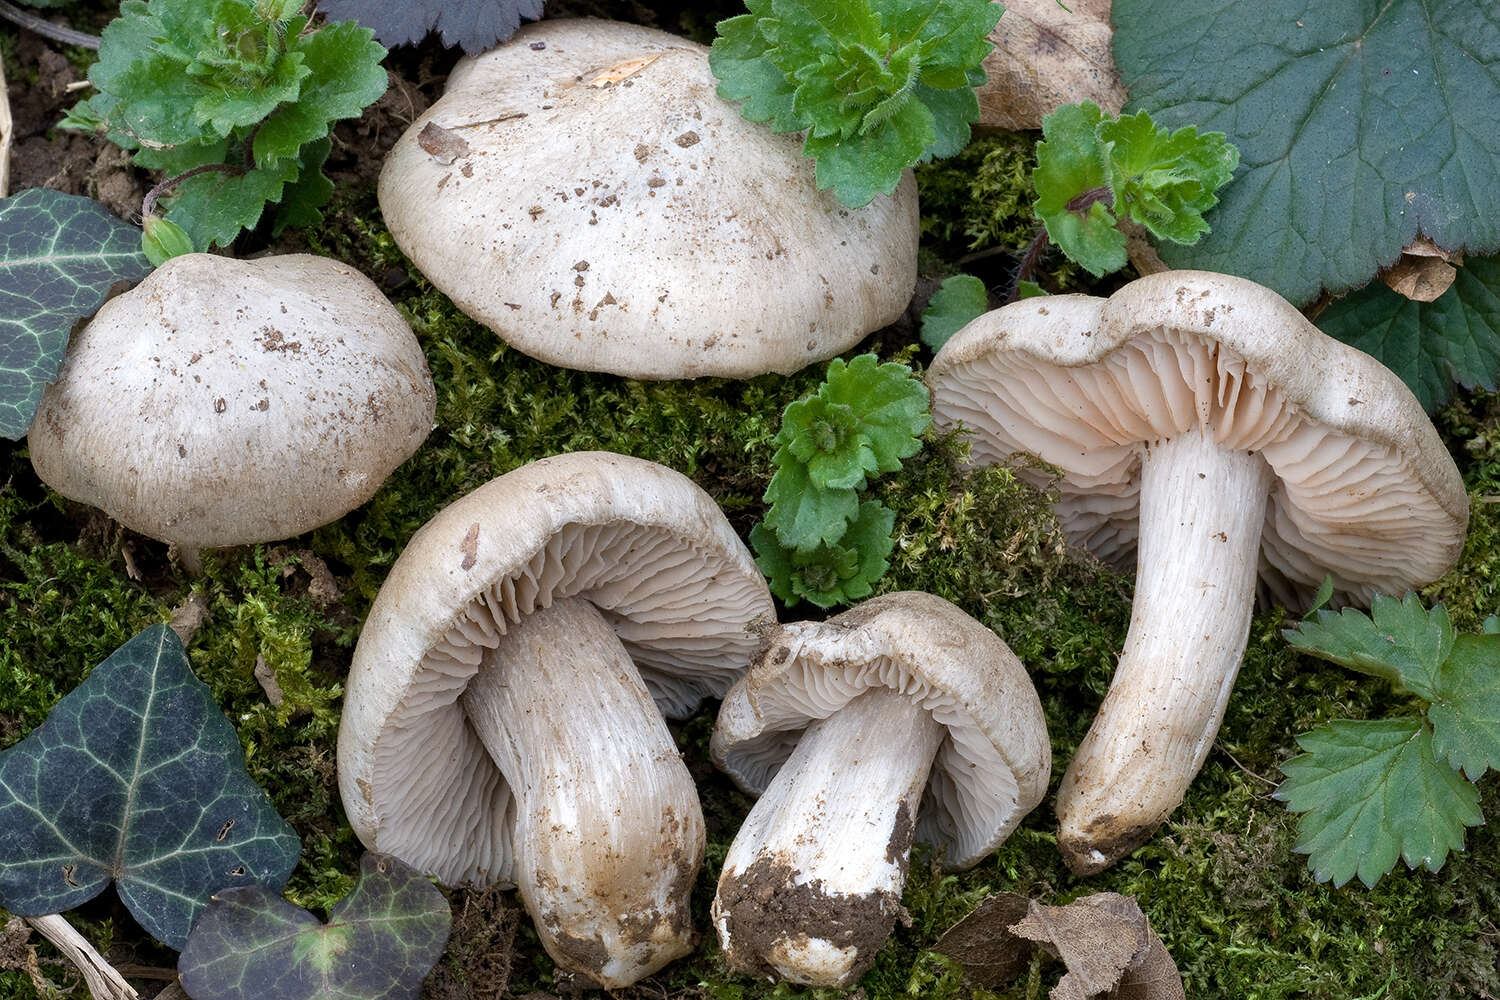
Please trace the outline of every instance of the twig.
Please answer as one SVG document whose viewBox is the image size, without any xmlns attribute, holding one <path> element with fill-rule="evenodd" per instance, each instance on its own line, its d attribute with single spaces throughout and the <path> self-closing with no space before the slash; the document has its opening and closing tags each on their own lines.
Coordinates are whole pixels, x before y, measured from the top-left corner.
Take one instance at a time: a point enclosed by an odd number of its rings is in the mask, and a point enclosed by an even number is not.
<svg viewBox="0 0 1500 1000">
<path fill-rule="evenodd" d="M 100 46 L 100 37 L 50 23 L 42 18 L 22 10 L 6 0 L 0 0 L 0 17 L 10 21 L 47 39 L 69 45 L 75 45 L 97 51 Z"/>
<path fill-rule="evenodd" d="M 1023 254 L 1013 281 L 1002 305 L 1018 301 L 1020 297 L 1020 285 L 1022 281 L 1030 280 L 1044 252 L 1049 245 L 1048 231 L 1043 227 L 1038 232 Z"/>
<path fill-rule="evenodd" d="M 59 915 L 24 918 L 32 927 L 45 937 L 79 970 L 95 1000 L 138 1000 L 138 993 L 124 979 L 65 918 Z"/>
<path fill-rule="evenodd" d="M 1253 771 L 1241 763 L 1228 749 L 1222 741 L 1216 741 L 1216 745 L 1231 761 L 1237 768 L 1247 775 L 1260 781 L 1273 788 L 1279 787 L 1277 782 L 1266 778 Z"/>
<path fill-rule="evenodd" d="M 8 96 L 8 90 L 2 66 L 0 66 L 0 199 L 8 195 L 9 163 L 13 132 L 13 121 Z"/>
</svg>

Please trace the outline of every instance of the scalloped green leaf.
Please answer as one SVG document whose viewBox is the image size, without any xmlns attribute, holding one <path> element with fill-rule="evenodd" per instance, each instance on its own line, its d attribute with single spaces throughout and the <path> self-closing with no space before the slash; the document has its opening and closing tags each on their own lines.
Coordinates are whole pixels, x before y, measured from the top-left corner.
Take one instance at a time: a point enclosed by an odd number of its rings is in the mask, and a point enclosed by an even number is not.
<svg viewBox="0 0 1500 1000">
<path fill-rule="evenodd" d="M 1434 749 L 1437 755 L 1463 771 L 1469 781 L 1477 781 L 1489 769 L 1500 769 L 1500 634 L 1458 635 L 1437 677 L 1437 688 L 1427 714 L 1434 731 Z"/>
<path fill-rule="evenodd" d="M 777 535 L 783 545 L 790 549 L 806 551 L 837 541 L 858 511 L 858 495 L 854 488 L 829 489 L 817 486 L 810 479 L 807 465 L 793 458 L 784 445 L 776 452 L 775 460 L 778 467 L 763 498 L 771 505 L 762 523 Z"/>
<path fill-rule="evenodd" d="M 1464 849 L 1465 828 L 1483 823 L 1477 789 L 1448 764 L 1435 759 L 1431 731 L 1419 717 L 1384 720 L 1334 721 L 1297 738 L 1304 752 L 1281 765 L 1286 779 L 1273 795 L 1294 812 L 1303 813 L 1294 850 L 1307 855 L 1316 879 L 1341 886 L 1357 875 L 1370 888 L 1402 858 L 1409 867 L 1439 871 L 1449 852 Z"/>
<path fill-rule="evenodd" d="M 1458 270 L 1453 286 L 1434 301 L 1425 303 L 1409 300 L 1377 282 L 1332 303 L 1316 320 L 1322 331 L 1369 354 L 1400 376 L 1430 413 L 1450 399 L 1455 381 L 1465 387 L 1495 391 L 1500 373 L 1500 257 L 1472 258 Z"/>
<path fill-rule="evenodd" d="M 1372 603 L 1370 616 L 1350 607 L 1338 613 L 1320 609 L 1313 618 L 1282 632 L 1289 644 L 1304 652 L 1380 678 L 1431 701 L 1437 686 L 1439 672 L 1454 647 L 1455 633 L 1445 608 L 1439 604 L 1429 611 L 1413 592 L 1401 600 L 1378 593 Z"/>
<path fill-rule="evenodd" d="M 877 501 L 866 500 L 859 503 L 858 513 L 835 544 L 821 543 L 810 551 L 792 550 L 781 544 L 775 532 L 758 523 L 751 531 L 751 541 L 756 553 L 757 565 L 767 577 L 771 591 L 790 607 L 803 598 L 823 609 L 854 601 L 869 595 L 889 565 L 888 558 L 894 546 L 892 534 L 895 513 Z"/>
<path fill-rule="evenodd" d="M 0 435 L 13 440 L 24 436 L 37 410 L 45 385 L 57 377 L 73 323 L 99 309 L 114 283 L 139 281 L 152 270 L 141 249 L 141 231 L 124 223 L 91 199 L 38 188 L 25 190 L 0 201 Z"/>
<path fill-rule="evenodd" d="M 199 920 L 178 962 L 182 986 L 193 1000 L 415 1000 L 423 980 L 441 956 L 450 930 L 451 914 L 447 901 L 428 879 L 390 855 L 366 853 L 361 860 L 361 876 L 354 890 L 333 908 L 326 923 L 260 885 L 218 891 Z"/>
<path fill-rule="evenodd" d="M 957 274 L 944 279 L 939 288 L 931 297 L 921 316 L 921 340 L 936 352 L 960 329 L 988 310 L 988 294 L 984 284 L 979 278 L 966 274 Z"/>
<path fill-rule="evenodd" d="M 1296 304 L 1305 304 L 1325 290 L 1337 292 L 1362 286 L 1421 232 L 1442 247 L 1486 254 L 1500 250 L 1500 6 L 1466 0 L 1391 0 L 1383 3 L 1333 4 L 1302 0 L 1269 0 L 1265 3 L 1211 0 L 1186 5 L 1172 0 L 1117 0 L 1112 9 L 1114 57 L 1134 109 L 1145 109 L 1162 123 L 1224 132 L 1241 154 L 1241 170 L 1207 220 L 1213 231 L 1191 247 L 1166 245 L 1161 252 L 1168 264 L 1238 274 L 1268 285 Z"/>
<path fill-rule="evenodd" d="M 208 687 L 192 675 L 182 644 L 170 628 L 158 624 L 139 633 L 92 670 L 86 681 L 59 701 L 40 728 L 0 755 L 0 905 L 22 916 L 59 913 L 95 897 L 113 880 L 122 901 L 145 930 L 172 948 L 182 949 L 196 918 L 217 889 L 256 884 L 281 889 L 300 855 L 300 840 L 247 774 L 238 735 L 214 702 Z"/>
</svg>

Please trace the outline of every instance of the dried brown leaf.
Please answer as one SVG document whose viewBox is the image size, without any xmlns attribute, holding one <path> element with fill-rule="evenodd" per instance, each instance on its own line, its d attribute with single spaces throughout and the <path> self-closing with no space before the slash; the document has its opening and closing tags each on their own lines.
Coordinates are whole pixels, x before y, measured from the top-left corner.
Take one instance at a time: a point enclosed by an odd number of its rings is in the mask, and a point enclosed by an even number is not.
<svg viewBox="0 0 1500 1000">
<path fill-rule="evenodd" d="M 948 929 L 934 946 L 934 951 L 958 961 L 974 985 L 989 990 L 997 990 L 1017 977 L 1028 968 L 1033 946 L 1015 936 L 1009 928 L 1027 914 L 1029 903 L 1027 897 L 1014 893 L 1001 893 L 985 899 L 975 910 Z"/>
<path fill-rule="evenodd" d="M 435 122 L 429 121 L 418 135 L 417 141 L 419 146 L 431 155 L 436 162 L 442 165 L 450 165 L 470 152 L 470 147 L 467 141 L 453 131 L 439 125 Z"/>
<path fill-rule="evenodd" d="M 1063 961 L 1069 970 L 1050 993 L 1052 1000 L 1185 1000 L 1185 991 L 1173 961 L 1134 899 L 1113 893 L 1098 893 L 1058 908 L 1032 903 L 1026 917 L 1011 928 L 1018 936 L 1034 942 Z"/>
<path fill-rule="evenodd" d="M 1381 280 L 1397 293 L 1415 301 L 1430 302 L 1442 295 L 1456 280 L 1456 264 L 1462 264 L 1462 251 L 1451 252 L 1441 249 L 1424 236 L 1418 236 L 1401 254 L 1395 263 L 1380 274 Z"/>
<path fill-rule="evenodd" d="M 1055 0 L 1007 0 L 1005 13 L 988 38 L 996 47 L 982 63 L 989 81 L 977 91 L 981 109 L 980 124 L 1014 130 L 1040 128 L 1042 117 L 1062 105 L 1090 99 L 1110 115 L 1119 114 L 1127 94 L 1115 68 L 1111 53 L 1110 0 L 1070 0 L 1066 9 Z"/>
</svg>

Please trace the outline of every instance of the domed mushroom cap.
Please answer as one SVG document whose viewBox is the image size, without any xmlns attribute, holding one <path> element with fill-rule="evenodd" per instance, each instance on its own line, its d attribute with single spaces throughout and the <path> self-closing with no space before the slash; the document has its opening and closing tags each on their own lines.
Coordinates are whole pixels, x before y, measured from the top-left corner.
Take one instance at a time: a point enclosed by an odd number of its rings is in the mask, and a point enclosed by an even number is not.
<svg viewBox="0 0 1500 1000">
<path fill-rule="evenodd" d="M 391 853 L 451 884 L 511 880 L 510 791 L 458 702 L 485 657 L 525 615 L 565 598 L 586 599 L 611 623 L 664 715 L 687 715 L 705 695 L 719 695 L 740 675 L 758 643 L 748 626 L 775 618 L 768 589 L 746 549 L 711 498 L 685 476 L 653 463 L 609 452 L 565 454 L 531 463 L 481 487 L 446 508 L 416 534 L 393 567 L 367 618 L 349 672 L 339 737 L 339 784 L 351 825 L 369 848 Z"/>
<path fill-rule="evenodd" d="M 30 457 L 39 476 L 61 494 L 99 508 L 134 531 L 190 549 L 245 544 L 289 538 L 336 519 L 369 499 L 390 473 L 418 447 L 434 425 L 435 394 L 423 354 L 407 323 L 369 280 L 345 264 L 304 254 L 247 261 L 193 253 L 171 259 L 134 289 L 109 301 L 70 344 L 58 381 L 47 388 L 29 437 Z"/>
<path fill-rule="evenodd" d="M 1220 446 L 1261 454 L 1275 474 L 1263 525 L 1260 575 L 1274 597 L 1290 605 L 1312 593 L 1330 571 L 1340 594 L 1365 604 L 1376 592 L 1397 593 L 1440 576 L 1458 558 L 1467 521 L 1468 501 L 1457 469 L 1419 403 L 1399 378 L 1370 356 L 1326 336 L 1274 292 L 1248 280 L 1206 272 L 1170 271 L 1135 280 L 1107 299 L 1070 295 L 1030 299 L 986 313 L 947 342 L 929 370 L 934 423 L 948 429 L 962 422 L 972 433 L 972 461 L 983 465 L 1027 452 L 1062 470 L 1058 514 L 1071 539 L 1119 566 L 1134 565 L 1142 446 L 1202 426 Z"/>
<path fill-rule="evenodd" d="M 643 378 L 740 377 L 791 371 L 839 353 L 903 313 L 915 285 L 918 224 L 916 185 L 909 172 L 894 195 L 851 210 L 814 186 L 814 162 L 802 155 L 800 139 L 742 119 L 737 107 L 718 98 L 705 47 L 664 32 L 606 21 L 546 21 L 524 27 L 507 43 L 455 67 L 444 96 L 413 124 L 387 158 L 378 186 L 382 212 L 399 246 L 455 304 L 523 352 L 553 364 Z"/>
<path fill-rule="evenodd" d="M 782 624 L 746 675 L 724 699 L 710 747 L 714 761 L 748 793 L 761 795 L 795 748 L 804 729 L 815 720 L 827 718 L 864 693 L 880 687 L 903 693 L 927 710 L 948 732 L 937 753 L 917 817 L 915 838 L 944 848 L 946 865 L 957 870 L 974 865 L 1008 837 L 1045 794 L 1051 767 L 1050 746 L 1040 700 L 1024 667 L 999 637 L 949 602 L 922 592 L 899 592 L 874 598 L 825 622 Z"/>
</svg>

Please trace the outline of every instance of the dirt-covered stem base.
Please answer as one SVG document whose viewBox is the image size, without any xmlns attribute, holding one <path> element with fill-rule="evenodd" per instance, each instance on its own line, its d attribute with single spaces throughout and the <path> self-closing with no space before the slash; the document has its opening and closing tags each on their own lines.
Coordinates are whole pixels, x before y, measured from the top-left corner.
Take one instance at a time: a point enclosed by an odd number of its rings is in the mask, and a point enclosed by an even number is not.
<svg viewBox="0 0 1500 1000">
<path fill-rule="evenodd" d="M 584 600 L 562 599 L 522 620 L 489 654 L 463 696 L 464 707 L 479 737 L 508 780 L 515 796 L 516 885 L 547 951 L 562 967 L 585 975 L 609 989 L 629 985 L 692 949 L 688 900 L 705 845 L 704 825 L 696 789 L 673 739 L 628 654 L 597 608 Z"/>
<path fill-rule="evenodd" d="M 751 811 L 729 849 L 713 906 L 713 918 L 730 964 L 746 972 L 818 986 L 847 986 L 867 969 L 886 940 L 899 913 L 917 809 L 933 761 L 946 730 L 922 707 L 898 692 L 880 688 L 862 694 L 833 715 L 808 727 L 796 748 Z"/>
<path fill-rule="evenodd" d="M 1201 767 L 1221 723 L 1246 644 L 1253 607 L 1259 547 L 1272 473 L 1260 455 L 1220 448 L 1209 435 L 1196 429 L 1148 446 L 1142 460 L 1137 574 L 1130 627 L 1112 684 L 1058 791 L 1059 843 L 1069 867 L 1080 875 L 1098 872 L 1142 844 L 1179 803 Z"/>
</svg>

